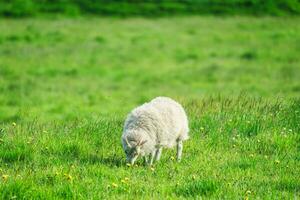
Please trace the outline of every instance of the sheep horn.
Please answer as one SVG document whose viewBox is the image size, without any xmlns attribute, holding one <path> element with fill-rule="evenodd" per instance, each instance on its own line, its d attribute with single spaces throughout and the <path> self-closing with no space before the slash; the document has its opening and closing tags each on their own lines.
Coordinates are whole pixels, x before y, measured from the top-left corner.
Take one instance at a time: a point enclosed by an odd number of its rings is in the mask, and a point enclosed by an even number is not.
<svg viewBox="0 0 300 200">
<path fill-rule="evenodd" d="M 140 146 L 141 146 L 147 142 L 147 140 L 142 141 L 141 139 L 138 144 Z"/>
<path fill-rule="evenodd" d="M 125 141 L 127 145 L 127 146 L 131 148 L 131 146 L 127 139 L 127 137 L 125 137 Z"/>
</svg>

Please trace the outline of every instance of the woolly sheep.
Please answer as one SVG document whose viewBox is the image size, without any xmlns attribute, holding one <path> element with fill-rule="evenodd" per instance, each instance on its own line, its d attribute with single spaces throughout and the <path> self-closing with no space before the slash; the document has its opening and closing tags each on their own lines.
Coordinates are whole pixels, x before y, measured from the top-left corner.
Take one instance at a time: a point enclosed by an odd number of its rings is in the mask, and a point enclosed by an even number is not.
<svg viewBox="0 0 300 200">
<path fill-rule="evenodd" d="M 168 97 L 157 97 L 151 101 L 140 106 L 131 111 L 127 117 L 124 126 L 122 137 L 121 139 L 127 162 L 133 164 L 139 156 L 144 157 L 145 163 L 152 165 L 153 161 L 159 161 L 163 147 L 170 148 L 177 145 L 177 160 L 180 161 L 182 156 L 183 142 L 189 138 L 188 134 L 189 130 L 188 125 L 188 120 L 185 112 L 183 108 L 180 104 Z"/>
</svg>

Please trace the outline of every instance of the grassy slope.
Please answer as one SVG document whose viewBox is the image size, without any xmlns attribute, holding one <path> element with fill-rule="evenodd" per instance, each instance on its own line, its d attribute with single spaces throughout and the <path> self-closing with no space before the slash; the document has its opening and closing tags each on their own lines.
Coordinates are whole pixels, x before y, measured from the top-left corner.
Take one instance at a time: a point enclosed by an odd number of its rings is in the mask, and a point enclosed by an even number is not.
<svg viewBox="0 0 300 200">
<path fill-rule="evenodd" d="M 272 199 L 279 196 L 288 198 L 299 197 L 300 184 L 298 179 L 300 172 L 299 156 L 300 108 L 299 94 L 300 88 L 300 47 L 300 27 L 299 18 L 239 18 L 190 17 L 184 18 L 140 19 L 85 18 L 52 20 L 48 19 L 0 20 L 0 111 L 1 133 L 0 156 L 1 174 L 10 176 L 0 181 L 0 194 L 3 199 L 14 196 L 28 198 L 100 198 L 143 197 L 152 198 L 167 197 L 171 199 L 200 196 L 208 198 L 244 198 L 247 190 L 251 191 L 250 197 Z M 179 164 L 171 160 L 174 150 L 165 151 L 161 162 L 156 165 L 154 171 L 142 166 L 131 168 L 125 166 L 120 141 L 123 120 L 132 107 L 159 95 L 171 96 L 184 104 L 190 117 L 191 139 L 185 145 L 183 162 Z M 127 183 L 120 183 L 126 176 L 130 179 Z M 116 183 L 119 187 L 113 188 L 112 183 Z"/>
</svg>

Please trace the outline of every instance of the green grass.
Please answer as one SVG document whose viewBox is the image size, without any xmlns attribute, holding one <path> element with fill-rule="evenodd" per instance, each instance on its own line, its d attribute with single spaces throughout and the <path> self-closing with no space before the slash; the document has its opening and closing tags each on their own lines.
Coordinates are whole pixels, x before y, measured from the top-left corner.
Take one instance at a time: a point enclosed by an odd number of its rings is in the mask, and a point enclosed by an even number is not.
<svg viewBox="0 0 300 200">
<path fill-rule="evenodd" d="M 287 199 L 300 198 L 300 123 L 300 27 L 299 18 L 205 17 L 176 17 L 153 19 L 132 18 L 124 19 L 107 18 L 47 19 L 0 19 L 0 176 L 0 198 L 5 199 L 180 199 L 186 198 L 223 199 L 272 199 L 276 198 Z M 176 150 L 164 150 L 161 161 L 152 168 L 143 166 L 141 160 L 136 167 L 127 167 L 120 141 L 123 123 L 127 113 L 136 106 L 159 95 L 172 97 L 182 103 L 190 117 L 191 139 L 184 143 L 184 154 L 181 164 L 172 160 Z"/>
</svg>

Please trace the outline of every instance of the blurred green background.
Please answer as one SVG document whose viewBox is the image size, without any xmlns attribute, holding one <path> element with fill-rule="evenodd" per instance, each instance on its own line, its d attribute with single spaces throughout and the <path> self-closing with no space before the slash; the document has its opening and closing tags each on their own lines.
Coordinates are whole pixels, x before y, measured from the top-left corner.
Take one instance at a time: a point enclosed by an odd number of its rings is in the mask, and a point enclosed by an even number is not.
<svg viewBox="0 0 300 200">
<path fill-rule="evenodd" d="M 38 15 L 48 13 L 61 13 L 69 15 L 92 14 L 102 15 L 125 16 L 141 15 L 146 16 L 155 16 L 181 14 L 235 14 L 274 15 L 294 15 L 300 13 L 300 6 L 298 0 L 171 0 L 173 1 L 167 0 L 0 0 L 0 15 L 17 17 Z"/>
<path fill-rule="evenodd" d="M 285 99 L 299 97 L 300 85 L 299 50 L 300 34 L 299 18 L 281 18 L 265 17 L 261 18 L 245 17 L 207 17 L 191 16 L 189 17 L 168 17 L 157 19 L 151 19 L 135 17 L 126 19 L 104 18 L 70 18 L 50 19 L 46 18 L 30 19 L 0 19 L 0 26 L 2 30 L 0 34 L 0 87 L 1 91 L 0 96 L 1 107 L 0 119 L 10 122 L 22 119 L 31 119 L 35 117 L 49 119 L 72 119 L 79 117 L 103 114 L 111 116 L 123 115 L 136 105 L 160 95 L 180 98 L 195 99 L 219 94 L 228 97 L 233 97 L 244 93 L 253 97 L 263 97 L 267 99 L 281 98 Z"/>
</svg>

